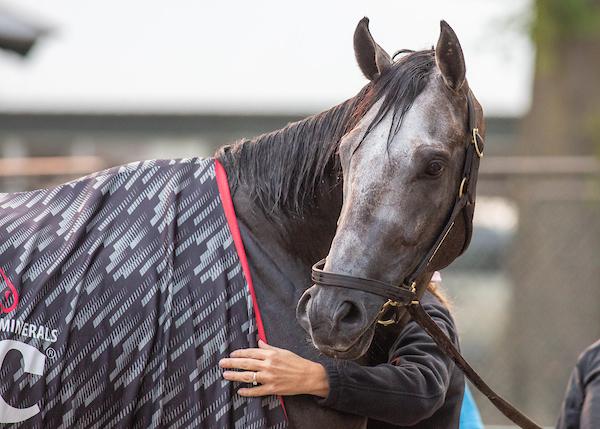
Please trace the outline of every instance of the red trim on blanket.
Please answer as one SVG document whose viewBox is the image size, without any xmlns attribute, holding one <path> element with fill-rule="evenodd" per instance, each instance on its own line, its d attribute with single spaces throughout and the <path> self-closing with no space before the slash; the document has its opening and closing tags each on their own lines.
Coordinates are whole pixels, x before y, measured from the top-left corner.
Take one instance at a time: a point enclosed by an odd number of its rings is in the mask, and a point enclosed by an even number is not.
<svg viewBox="0 0 600 429">
<path fill-rule="evenodd" d="M 218 160 L 215 159 L 215 165 L 216 179 L 220 196 L 227 221 L 233 238 L 237 253 L 241 263 L 243 272 L 246 279 L 251 296 L 255 315 L 259 339 L 268 344 L 253 284 L 248 262 L 240 232 L 227 178 L 226 171 Z M 278 396 L 286 419 L 288 418 L 283 398 L 282 396 Z"/>
<path fill-rule="evenodd" d="M 215 159 L 215 163 L 216 179 L 224 211 L 234 242 L 248 286 L 251 295 L 256 321 L 258 332 L 258 336 L 263 342 L 267 343 L 265 332 L 250 272 L 248 263 L 235 212 L 228 183 L 226 172 L 218 160 Z"/>
</svg>

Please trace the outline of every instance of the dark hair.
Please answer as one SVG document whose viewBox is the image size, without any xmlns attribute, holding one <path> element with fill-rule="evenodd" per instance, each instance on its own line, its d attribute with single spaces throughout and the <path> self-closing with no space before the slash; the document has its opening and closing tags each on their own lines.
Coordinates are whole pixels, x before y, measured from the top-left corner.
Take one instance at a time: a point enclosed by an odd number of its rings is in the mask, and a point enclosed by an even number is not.
<svg viewBox="0 0 600 429">
<path fill-rule="evenodd" d="M 341 137 L 353 128 L 377 100 L 383 100 L 375 118 L 368 126 L 366 136 L 390 111 L 393 116 L 390 138 L 398 132 L 406 113 L 426 86 L 435 62 L 434 50 L 425 50 L 408 54 L 396 62 L 381 76 L 368 84 L 354 97 L 326 111 L 288 125 L 282 129 L 265 134 L 250 140 L 243 140 L 219 149 L 215 155 L 221 162 L 232 167 L 229 179 L 232 192 L 240 185 L 247 185 L 250 196 L 267 215 L 276 216 L 300 215 L 313 201 L 319 185 L 328 173 L 335 169 L 340 170 L 335 157 Z"/>
</svg>

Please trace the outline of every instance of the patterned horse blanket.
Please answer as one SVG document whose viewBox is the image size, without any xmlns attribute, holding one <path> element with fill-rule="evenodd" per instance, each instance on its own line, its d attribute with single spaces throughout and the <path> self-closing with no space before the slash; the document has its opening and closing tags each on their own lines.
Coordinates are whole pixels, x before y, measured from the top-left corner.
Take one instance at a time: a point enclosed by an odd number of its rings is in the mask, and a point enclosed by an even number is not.
<svg viewBox="0 0 600 429">
<path fill-rule="evenodd" d="M 0 423 L 13 423 L 12 427 L 51 428 L 162 428 L 284 428 L 287 421 L 279 398 L 243 398 L 235 393 L 239 385 L 223 380 L 217 361 L 236 349 L 255 346 L 260 320 L 223 167 L 214 159 L 195 159 L 145 161 L 107 170 L 49 189 L 0 195 L 0 409 Z"/>
</svg>

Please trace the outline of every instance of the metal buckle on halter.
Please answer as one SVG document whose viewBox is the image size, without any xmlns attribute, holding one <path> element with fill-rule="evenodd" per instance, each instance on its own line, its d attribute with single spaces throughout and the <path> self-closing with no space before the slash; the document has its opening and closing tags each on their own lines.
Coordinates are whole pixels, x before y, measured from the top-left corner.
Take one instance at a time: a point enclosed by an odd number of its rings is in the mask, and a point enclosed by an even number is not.
<svg viewBox="0 0 600 429">
<path fill-rule="evenodd" d="M 377 323 L 384 326 L 388 326 L 399 322 L 398 317 L 398 313 L 397 308 L 403 306 L 400 302 L 389 299 L 383 306 L 378 315 Z M 395 307 L 394 315 L 390 319 L 384 320 L 379 320 L 379 317 L 383 316 L 391 307 Z"/>
<path fill-rule="evenodd" d="M 467 178 L 465 177 L 464 177 L 461 182 L 459 189 L 458 198 L 462 198 L 462 197 L 464 193 L 465 186 L 467 182 Z"/>
<path fill-rule="evenodd" d="M 479 158 L 482 158 L 484 154 L 483 150 L 480 149 L 479 145 L 478 138 L 481 139 L 478 128 L 473 128 L 472 132 L 473 142 L 477 154 Z"/>
<path fill-rule="evenodd" d="M 402 302 L 396 301 L 392 299 L 388 299 L 388 301 L 384 304 L 379 313 L 377 319 L 377 323 L 384 326 L 388 326 L 395 323 L 397 323 L 401 320 L 398 317 L 398 309 L 404 305 Z M 395 308 L 394 315 L 390 319 L 384 320 L 379 320 L 379 317 L 383 316 L 388 310 L 393 307 Z M 408 288 L 412 294 L 416 296 L 417 289 L 416 288 L 417 285 L 415 281 L 413 281 Z"/>
</svg>

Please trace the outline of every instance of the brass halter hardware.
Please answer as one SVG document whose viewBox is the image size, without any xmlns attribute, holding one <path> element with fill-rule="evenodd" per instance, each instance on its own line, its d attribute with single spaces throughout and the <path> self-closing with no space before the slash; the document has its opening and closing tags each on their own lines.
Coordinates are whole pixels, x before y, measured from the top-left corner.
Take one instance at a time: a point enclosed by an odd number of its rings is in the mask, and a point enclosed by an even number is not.
<svg viewBox="0 0 600 429">
<path fill-rule="evenodd" d="M 397 308 L 405 306 L 402 303 L 389 299 L 383 306 L 378 314 L 377 323 L 381 325 L 386 326 L 394 324 L 398 322 L 397 317 Z M 395 307 L 396 309 L 393 316 L 386 320 L 379 320 L 379 317 L 384 315 L 390 307 Z"/>
<path fill-rule="evenodd" d="M 413 281 L 410 286 L 410 291 L 414 294 L 416 294 L 416 286 L 417 286 L 416 282 Z"/>
<path fill-rule="evenodd" d="M 479 158 L 482 158 L 484 154 L 483 150 L 481 150 L 479 146 L 479 142 L 478 137 L 480 140 L 481 136 L 478 129 L 479 128 L 473 128 L 472 132 L 473 142 L 477 154 Z"/>
<path fill-rule="evenodd" d="M 461 182 L 459 189 L 458 198 L 462 198 L 462 197 L 464 193 L 464 189 L 468 178 L 464 177 Z"/>
<path fill-rule="evenodd" d="M 393 299 L 389 299 L 382 307 L 378 314 L 377 319 L 377 323 L 384 326 L 388 326 L 399 322 L 398 313 L 398 309 L 405 306 L 407 304 Z M 391 307 L 394 307 L 395 309 L 393 316 L 388 319 L 384 320 L 380 320 L 380 317 L 384 316 L 385 314 Z M 417 285 L 416 282 L 412 282 L 409 287 L 411 293 L 416 296 L 417 288 L 416 290 Z"/>
</svg>

